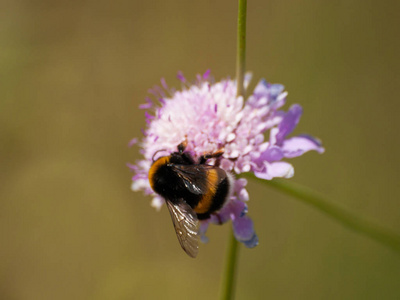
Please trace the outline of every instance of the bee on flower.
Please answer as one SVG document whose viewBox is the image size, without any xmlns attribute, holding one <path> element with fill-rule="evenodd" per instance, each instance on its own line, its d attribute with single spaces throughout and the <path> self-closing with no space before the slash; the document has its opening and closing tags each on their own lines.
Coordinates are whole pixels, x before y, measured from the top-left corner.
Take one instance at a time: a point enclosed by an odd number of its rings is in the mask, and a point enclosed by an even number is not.
<svg viewBox="0 0 400 300">
<path fill-rule="evenodd" d="M 139 144 L 144 158 L 129 166 L 135 174 L 132 179 L 132 189 L 153 196 L 152 205 L 159 210 L 166 202 L 179 242 L 186 253 L 192 257 L 196 257 L 198 250 L 198 239 L 207 242 L 205 234 L 209 224 L 222 224 L 231 220 L 236 239 L 247 247 L 252 248 L 258 244 L 258 238 L 255 232 L 253 222 L 247 214 L 247 205 L 249 194 L 246 189 L 247 181 L 243 178 L 236 178 L 235 174 L 251 172 L 259 178 L 269 180 L 278 177 L 290 178 L 295 174 L 292 164 L 282 160 L 299 156 L 312 149 L 321 153 L 325 151 L 319 140 L 308 135 L 289 136 L 299 122 L 302 112 L 301 105 L 293 104 L 287 111 L 281 110 L 286 101 L 287 94 L 282 85 L 269 83 L 262 79 L 246 99 L 236 96 L 236 81 L 228 79 L 214 83 L 208 70 L 204 75 L 198 75 L 194 84 L 189 84 L 182 74 L 178 74 L 178 78 L 183 84 L 183 90 L 177 91 L 169 88 L 162 79 L 162 87 L 156 87 L 150 91 L 156 99 L 146 98 L 147 102 L 139 107 L 145 111 L 147 125 L 143 132 L 144 136 Z M 251 76 L 246 74 L 245 86 L 247 89 Z M 137 143 L 137 139 L 132 139 L 131 144 Z"/>
</svg>

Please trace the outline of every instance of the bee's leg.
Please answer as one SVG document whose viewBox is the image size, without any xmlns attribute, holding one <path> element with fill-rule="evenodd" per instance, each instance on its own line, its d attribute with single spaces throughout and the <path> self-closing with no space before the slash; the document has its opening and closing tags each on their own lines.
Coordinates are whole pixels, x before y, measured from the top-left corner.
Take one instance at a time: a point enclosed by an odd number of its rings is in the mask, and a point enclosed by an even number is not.
<svg viewBox="0 0 400 300">
<path fill-rule="evenodd" d="M 216 151 L 217 152 L 203 154 L 200 158 L 199 160 L 199 164 L 205 164 L 207 160 L 213 158 L 217 158 L 216 165 L 217 166 L 218 166 L 219 162 L 218 158 L 221 157 L 224 153 L 224 148 L 222 148 Z"/>
<path fill-rule="evenodd" d="M 183 153 L 186 148 L 188 143 L 186 137 L 185 140 L 177 146 L 178 150 L 179 153 Z"/>
<path fill-rule="evenodd" d="M 195 164 L 195 161 L 192 156 L 189 152 L 185 152 L 186 148 L 188 143 L 186 137 L 185 140 L 177 146 L 178 152 L 177 152 L 186 163 L 187 164 Z"/>
</svg>

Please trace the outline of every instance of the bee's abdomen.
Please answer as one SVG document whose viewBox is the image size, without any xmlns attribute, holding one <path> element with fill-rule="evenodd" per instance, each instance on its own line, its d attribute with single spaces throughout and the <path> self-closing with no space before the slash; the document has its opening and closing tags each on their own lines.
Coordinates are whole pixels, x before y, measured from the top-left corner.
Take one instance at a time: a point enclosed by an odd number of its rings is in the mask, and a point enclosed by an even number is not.
<svg viewBox="0 0 400 300">
<path fill-rule="evenodd" d="M 215 180 L 218 180 L 218 183 L 215 184 L 215 188 L 210 188 L 206 194 L 202 195 L 198 203 L 194 209 L 197 215 L 200 220 L 207 219 L 210 217 L 210 214 L 220 210 L 224 205 L 226 203 L 227 199 L 230 195 L 231 187 L 231 183 L 228 177 L 223 170 L 219 169 L 213 169 L 212 171 L 216 172 Z M 221 181 L 221 174 L 223 172 L 223 178 Z"/>
</svg>

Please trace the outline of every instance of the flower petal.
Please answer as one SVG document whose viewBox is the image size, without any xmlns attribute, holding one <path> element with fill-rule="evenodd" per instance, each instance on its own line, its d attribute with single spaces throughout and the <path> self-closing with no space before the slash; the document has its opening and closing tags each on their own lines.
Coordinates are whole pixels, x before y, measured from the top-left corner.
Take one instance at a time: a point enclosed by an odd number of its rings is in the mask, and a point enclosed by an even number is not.
<svg viewBox="0 0 400 300">
<path fill-rule="evenodd" d="M 259 159 L 263 161 L 273 162 L 276 161 L 280 161 L 284 156 L 284 154 L 280 147 L 275 146 L 271 146 L 273 147 L 270 147 L 265 151 L 261 154 Z"/>
<path fill-rule="evenodd" d="M 265 79 L 261 79 L 257 85 L 254 90 L 254 95 L 258 96 L 259 97 L 267 97 L 270 99 L 272 98 L 274 101 L 278 96 L 278 95 L 282 93 L 284 89 L 284 86 L 280 84 L 272 84 L 268 83 Z"/>
<path fill-rule="evenodd" d="M 283 142 L 282 149 L 285 157 L 290 158 L 296 157 L 301 155 L 309 151 L 314 150 L 320 153 L 323 153 L 325 149 L 322 147 L 321 142 L 317 139 L 311 136 L 307 135 L 303 135 L 294 137 L 288 139 Z"/>
<path fill-rule="evenodd" d="M 200 221 L 199 233 L 200 239 L 202 243 L 208 243 L 209 240 L 207 236 L 205 236 L 205 234 L 208 228 L 209 224 L 209 220 L 203 220 L 205 221 Z"/>
<path fill-rule="evenodd" d="M 302 108 L 299 104 L 295 104 L 290 107 L 289 111 L 285 114 L 281 122 L 278 127 L 279 131 L 276 137 L 277 141 L 277 144 L 281 145 L 286 136 L 290 134 L 294 129 L 297 125 L 299 121 L 302 114 Z"/>
<path fill-rule="evenodd" d="M 160 210 L 162 206 L 165 202 L 165 200 L 163 198 L 158 196 L 154 196 L 152 200 L 151 205 L 152 207 L 156 208 L 157 211 L 161 211 Z"/>
<path fill-rule="evenodd" d="M 249 217 L 245 216 L 241 217 L 237 217 L 233 220 L 232 224 L 235 237 L 239 242 L 243 243 L 246 247 L 251 248 L 252 248 L 258 245 L 258 238 L 254 230 L 254 227 L 253 222 Z"/>
<path fill-rule="evenodd" d="M 255 176 L 259 178 L 264 179 L 270 180 L 274 178 L 275 177 L 280 177 L 289 178 L 293 177 L 294 173 L 294 169 L 292 165 L 286 162 L 278 162 L 270 163 L 264 162 L 265 166 L 265 168 L 261 171 L 254 171 Z"/>
<path fill-rule="evenodd" d="M 134 145 L 138 143 L 138 139 L 137 138 L 133 138 L 133 140 L 132 138 L 128 144 L 128 147 L 132 147 Z"/>
<path fill-rule="evenodd" d="M 149 186 L 148 179 L 139 178 L 135 180 L 134 180 L 131 185 L 131 189 L 134 191 L 137 191 L 142 190 L 148 187 Z"/>
</svg>

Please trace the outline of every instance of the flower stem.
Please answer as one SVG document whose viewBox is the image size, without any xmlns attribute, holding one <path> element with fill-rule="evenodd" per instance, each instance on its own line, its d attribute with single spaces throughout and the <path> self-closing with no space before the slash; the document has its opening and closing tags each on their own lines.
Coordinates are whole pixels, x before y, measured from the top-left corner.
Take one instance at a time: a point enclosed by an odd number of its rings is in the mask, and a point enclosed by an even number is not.
<svg viewBox="0 0 400 300">
<path fill-rule="evenodd" d="M 238 16 L 237 39 L 237 48 L 236 71 L 237 92 L 237 96 L 245 97 L 244 80 L 245 68 L 246 40 L 246 22 L 247 0 L 238 0 Z M 233 299 L 234 291 L 233 292 L 236 274 L 239 245 L 234 235 L 232 230 L 228 247 L 224 273 L 223 274 L 221 289 L 221 300 L 228 300 Z"/>
<path fill-rule="evenodd" d="M 254 179 L 263 184 L 271 186 L 316 208 L 343 225 L 357 232 L 365 235 L 386 246 L 391 248 L 400 254 L 400 236 L 390 230 L 372 222 L 362 217 L 342 206 L 336 203 L 327 200 L 310 189 L 295 183 L 278 179 L 268 180 L 260 179 L 248 172 L 244 177 Z"/>
<path fill-rule="evenodd" d="M 239 247 L 238 243 L 232 231 L 230 235 L 230 239 L 226 255 L 225 268 L 222 281 L 220 300 L 226 300 L 233 299 L 237 265 L 236 263 L 237 261 Z"/>
<path fill-rule="evenodd" d="M 237 96 L 241 96 L 245 97 L 244 80 L 245 68 L 246 68 L 245 64 L 246 44 L 246 18 L 247 4 L 247 0 L 238 0 L 238 16 L 237 39 L 237 47 L 236 70 L 237 92 Z"/>
</svg>

